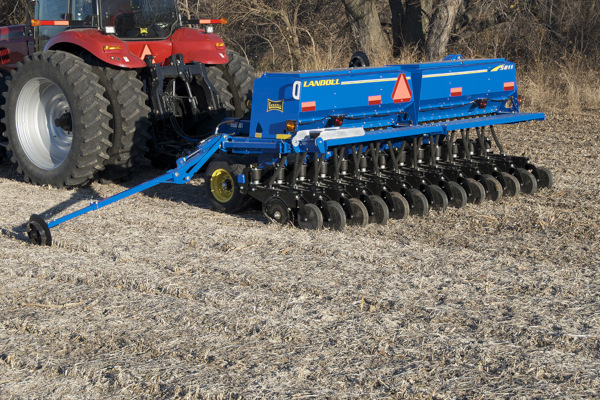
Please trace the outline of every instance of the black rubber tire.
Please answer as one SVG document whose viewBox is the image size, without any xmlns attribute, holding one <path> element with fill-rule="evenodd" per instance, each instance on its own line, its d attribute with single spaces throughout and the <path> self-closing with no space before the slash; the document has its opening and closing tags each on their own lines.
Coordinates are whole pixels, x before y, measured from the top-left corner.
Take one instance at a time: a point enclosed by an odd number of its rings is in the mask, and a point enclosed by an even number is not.
<svg viewBox="0 0 600 400">
<path fill-rule="evenodd" d="M 503 196 L 511 197 L 515 196 L 520 193 L 520 184 L 518 179 L 514 176 L 506 172 L 500 172 L 501 175 L 504 181 L 503 192 Z"/>
<path fill-rule="evenodd" d="M 310 203 L 301 206 L 298 212 L 298 225 L 301 229 L 312 230 L 319 230 L 323 228 L 323 216 L 321 211 L 317 205 Z"/>
<path fill-rule="evenodd" d="M 231 116 L 238 118 L 242 117 L 250 111 L 252 98 L 254 81 L 257 77 L 254 73 L 254 69 L 249 64 L 245 58 L 235 51 L 228 50 L 227 54 L 229 58 L 229 62 L 225 65 L 218 66 L 222 73 L 222 77 L 227 83 L 227 91 L 231 94 L 231 98 L 222 100 L 228 103 L 229 108 L 232 112 Z"/>
<path fill-rule="evenodd" d="M 223 113 L 225 117 L 230 117 L 234 115 L 236 110 L 233 104 L 233 95 L 229 89 L 229 83 L 224 79 L 223 74 L 223 69 L 218 66 L 211 66 L 207 68 L 207 75 L 210 81 L 214 86 L 218 92 L 220 104 L 219 105 L 219 111 Z"/>
<path fill-rule="evenodd" d="M 111 180 L 120 179 L 129 175 L 133 167 L 144 160 L 144 155 L 148 150 L 147 143 L 151 136 L 149 132 L 151 125 L 149 116 L 151 111 L 147 104 L 148 98 L 142 87 L 143 83 L 138 77 L 136 71 L 115 69 L 108 67 L 93 67 L 94 72 L 100 77 L 99 82 L 106 88 L 105 96 L 110 102 L 108 110 L 112 117 L 110 124 L 113 132 L 110 138 L 111 146 L 108 150 L 109 159 L 104 162 L 105 169 L 101 174 L 102 179 Z"/>
<path fill-rule="evenodd" d="M 355 68 L 366 67 L 370 66 L 370 62 L 367 55 L 364 52 L 360 51 L 356 51 L 351 57 L 349 64 L 349 68 Z"/>
<path fill-rule="evenodd" d="M 486 194 L 484 186 L 476 180 L 472 178 L 465 178 L 469 186 L 470 192 L 470 196 L 468 196 L 468 202 L 474 204 L 478 205 L 483 203 L 486 197 Z"/>
<path fill-rule="evenodd" d="M 553 186 L 553 176 L 551 172 L 548 168 L 544 167 L 536 167 L 537 172 L 538 176 L 538 188 L 546 188 L 551 189 Z"/>
<path fill-rule="evenodd" d="M 4 116 L 4 109 L 6 92 L 8 88 L 5 82 L 5 77 L 0 73 L 0 164 L 3 159 L 7 157 L 6 146 L 7 142 L 3 134 L 4 134 L 5 130 L 5 126 L 3 122 Z"/>
<path fill-rule="evenodd" d="M 437 211 L 443 212 L 447 209 L 449 201 L 447 196 L 440 186 L 436 185 L 428 185 L 428 189 L 432 199 L 428 199 L 430 209 Z"/>
<path fill-rule="evenodd" d="M 364 227 L 368 225 L 369 221 L 369 213 L 367 208 L 361 200 L 356 198 L 352 198 L 348 200 L 348 204 L 351 212 L 349 216 L 348 214 L 346 220 L 348 226 L 355 226 Z"/>
<path fill-rule="evenodd" d="M 404 195 L 408 202 L 410 206 L 410 214 L 414 216 L 424 217 L 428 214 L 429 210 L 429 204 L 427 199 L 425 195 L 417 189 L 411 188 L 405 191 Z"/>
<path fill-rule="evenodd" d="M 531 172 L 527 170 L 522 168 L 518 168 L 515 175 L 519 181 L 522 192 L 526 194 L 534 194 L 537 190 L 537 181 L 535 177 Z"/>
<path fill-rule="evenodd" d="M 44 246 L 52 246 L 52 237 L 51 232 L 47 224 L 43 218 L 40 215 L 32 214 L 26 226 L 26 232 L 28 236 L 31 243 L 37 245 Z"/>
<path fill-rule="evenodd" d="M 324 214 L 323 227 L 327 228 L 332 230 L 341 231 L 345 228 L 346 224 L 346 215 L 344 210 L 341 204 L 335 201 L 327 201 L 325 205 L 326 210 L 322 213 Z"/>
<path fill-rule="evenodd" d="M 373 224 L 377 224 L 384 225 L 388 223 L 389 217 L 389 210 L 386 203 L 380 196 L 376 195 L 368 195 L 372 208 L 369 213 L 369 223 Z"/>
<path fill-rule="evenodd" d="M 400 193 L 396 192 L 390 192 L 390 199 L 393 203 L 390 209 L 389 214 L 390 218 L 401 220 L 408 218 L 410 215 L 410 206 L 408 202 L 405 197 L 403 197 Z"/>
<path fill-rule="evenodd" d="M 494 176 L 487 174 L 481 176 L 480 182 L 483 184 L 486 192 L 486 199 L 495 202 L 500 201 L 503 195 L 503 191 L 502 186 L 498 180 Z"/>
<path fill-rule="evenodd" d="M 237 159 L 233 157 L 222 158 L 218 157 L 208 165 L 205 174 L 205 181 L 204 185 L 205 191 L 212 206 L 216 211 L 233 214 L 243 211 L 249 207 L 252 202 L 252 197 L 246 194 L 241 194 L 237 178 L 238 175 L 242 174 L 246 164 L 236 163 Z M 225 201 L 218 199 L 219 196 L 214 193 L 214 183 L 213 179 L 217 179 L 214 173 L 220 170 L 224 170 L 229 174 L 231 179 L 227 181 L 231 186 L 232 197 Z"/>
<path fill-rule="evenodd" d="M 60 51 L 47 51 L 26 57 L 23 63 L 19 63 L 16 70 L 12 72 L 12 79 L 6 81 L 8 88 L 6 102 L 4 106 L 6 131 L 3 133 L 8 140 L 7 150 L 12 153 L 11 161 L 17 165 L 17 171 L 24 176 L 24 181 L 42 185 L 75 187 L 87 184 L 98 176 L 98 172 L 104 169 L 104 163 L 108 158 L 107 150 L 110 145 L 109 136 L 111 132 L 110 125 L 110 115 L 107 110 L 109 103 L 104 96 L 105 89 L 98 83 L 99 78 L 82 59 L 72 54 Z M 58 166 L 41 169 L 28 155 L 19 139 L 16 118 L 18 98 L 26 84 L 35 79 L 43 79 L 51 82 L 61 90 L 70 108 L 72 125 L 72 140 L 69 151 Z"/>
<path fill-rule="evenodd" d="M 447 181 L 444 186 L 446 190 L 446 194 L 448 198 L 448 206 L 455 208 L 460 208 L 465 207 L 468 202 L 468 198 L 467 194 L 465 190 L 461 185 L 456 182 L 452 181 Z"/>
</svg>

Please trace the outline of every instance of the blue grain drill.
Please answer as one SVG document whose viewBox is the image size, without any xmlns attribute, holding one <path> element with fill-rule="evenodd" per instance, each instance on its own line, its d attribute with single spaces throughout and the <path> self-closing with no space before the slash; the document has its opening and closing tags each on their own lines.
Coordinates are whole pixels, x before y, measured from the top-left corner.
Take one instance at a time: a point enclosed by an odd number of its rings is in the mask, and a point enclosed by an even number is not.
<svg viewBox="0 0 600 400">
<path fill-rule="evenodd" d="M 305 229 L 343 229 L 346 225 L 385 224 L 390 217 L 401 219 L 411 215 L 425 216 L 430 208 L 442 211 L 448 206 L 461 207 L 469 202 L 477 203 L 552 186 L 552 175 L 546 168 L 533 166 L 526 157 L 506 155 L 496 131 L 497 126 L 544 119 L 544 113 L 521 113 L 515 65 L 503 59 L 463 60 L 461 56 L 449 56 L 443 62 L 304 72 L 268 73 L 255 80 L 251 116 L 244 119 L 225 119 L 213 135 L 199 144 L 193 153 L 177 160 L 177 167 L 157 178 L 48 223 L 35 214 L 30 220 L 27 232 L 34 243 L 51 245 L 50 229 L 71 219 L 162 183 L 186 184 L 207 163 L 205 187 L 210 201 L 218 211 L 239 212 L 254 198 L 262 203 L 264 213 L 269 219 L 285 224 L 292 222 Z"/>
</svg>

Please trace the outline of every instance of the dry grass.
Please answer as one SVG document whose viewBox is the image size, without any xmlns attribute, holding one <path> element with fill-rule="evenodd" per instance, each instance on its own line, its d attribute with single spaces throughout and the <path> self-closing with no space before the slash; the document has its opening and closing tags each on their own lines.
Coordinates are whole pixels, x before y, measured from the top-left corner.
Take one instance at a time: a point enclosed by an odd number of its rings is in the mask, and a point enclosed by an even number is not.
<svg viewBox="0 0 600 400">
<path fill-rule="evenodd" d="M 537 61 L 528 66 L 528 70 L 521 74 L 519 83 L 521 92 L 526 98 L 531 100 L 530 105 L 535 108 L 557 112 L 570 112 L 600 110 L 600 75 L 598 71 L 598 60 L 592 60 L 580 54 L 569 54 L 558 60 Z"/>
<path fill-rule="evenodd" d="M 38 398 L 217 398 L 413 398 L 418 399 L 497 398 L 594 398 L 600 391 L 600 257 L 598 253 L 600 217 L 599 138 L 595 114 L 551 114 L 547 123 L 525 124 L 503 131 L 508 151 L 526 154 L 555 171 L 555 188 L 528 195 L 415 219 L 341 232 L 311 232 L 268 224 L 257 210 L 237 216 L 211 212 L 198 180 L 182 187 L 163 186 L 55 228 L 54 234 L 62 246 L 47 248 L 33 247 L 24 241 L 23 224 L 31 213 L 51 209 L 59 215 L 83 205 L 92 197 L 110 195 L 123 189 L 118 185 L 96 185 L 76 192 L 24 185 L 5 162 L 0 170 L 0 190 L 4 212 L 0 216 L 0 280 L 0 397 L 4 399 Z"/>
</svg>

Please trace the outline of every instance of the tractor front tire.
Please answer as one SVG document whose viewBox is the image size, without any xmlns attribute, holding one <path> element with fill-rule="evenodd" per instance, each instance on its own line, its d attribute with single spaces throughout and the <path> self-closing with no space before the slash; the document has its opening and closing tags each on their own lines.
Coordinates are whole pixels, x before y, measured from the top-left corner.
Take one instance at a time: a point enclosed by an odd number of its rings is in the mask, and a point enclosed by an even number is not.
<svg viewBox="0 0 600 400">
<path fill-rule="evenodd" d="M 0 164 L 7 154 L 6 151 L 6 140 L 3 135 L 5 131 L 4 118 L 4 111 L 5 99 L 7 88 L 5 81 L 5 77 L 0 73 Z"/>
<path fill-rule="evenodd" d="M 95 179 L 109 157 L 107 151 L 110 145 L 109 137 L 111 133 L 108 109 L 109 103 L 104 96 L 105 89 L 100 85 L 98 76 L 92 72 L 92 67 L 75 55 L 60 51 L 47 51 L 26 57 L 12 73 L 12 79 L 6 81 L 8 90 L 3 108 L 5 114 L 4 123 L 6 127 L 4 134 L 8 141 L 6 149 L 12 153 L 11 161 L 17 165 L 17 171 L 23 175 L 26 182 L 43 185 L 74 187 L 84 185 Z"/>
<path fill-rule="evenodd" d="M 252 198 L 248 195 L 241 193 L 237 178 L 242 173 L 246 165 L 237 163 L 234 157 L 227 159 L 223 159 L 217 158 L 209 164 L 205 173 L 205 190 L 211 204 L 216 211 L 227 213 L 237 213 L 245 210 L 252 203 Z"/>
</svg>

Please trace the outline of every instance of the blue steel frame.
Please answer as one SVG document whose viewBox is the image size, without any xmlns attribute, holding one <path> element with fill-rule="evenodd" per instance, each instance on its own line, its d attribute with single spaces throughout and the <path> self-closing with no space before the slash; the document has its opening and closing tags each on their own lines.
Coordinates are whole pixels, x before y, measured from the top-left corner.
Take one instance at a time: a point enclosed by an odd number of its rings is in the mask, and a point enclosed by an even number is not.
<svg viewBox="0 0 600 400">
<path fill-rule="evenodd" d="M 187 157 L 182 158 L 177 161 L 178 167 L 177 167 L 158 177 L 127 190 L 107 198 L 100 201 L 93 201 L 89 206 L 52 221 L 47 224 L 49 229 L 65 222 L 87 213 L 104 207 L 135 194 L 163 183 L 167 183 L 184 184 L 190 181 L 192 178 L 216 151 L 218 151 L 222 143 L 228 138 L 227 135 L 215 135 L 201 142 L 198 146 L 196 151 Z"/>
<path fill-rule="evenodd" d="M 510 114 L 426 125 L 382 130 L 358 138 L 346 138 L 327 140 L 320 138 L 315 139 L 312 146 L 303 146 L 297 151 L 290 145 L 281 141 L 277 141 L 239 137 L 233 137 L 226 134 L 217 134 L 201 142 L 198 146 L 196 151 L 189 156 L 181 158 L 177 161 L 178 167 L 169 171 L 165 174 L 127 190 L 102 200 L 92 202 L 89 206 L 52 221 L 47 224 L 51 228 L 87 213 L 104 207 L 135 194 L 163 183 L 185 184 L 189 182 L 193 177 L 217 151 L 232 151 L 238 153 L 245 153 L 249 151 L 266 151 L 274 154 L 287 154 L 295 152 L 314 151 L 324 153 L 333 147 L 352 144 L 357 144 L 394 139 L 405 139 L 428 135 L 446 135 L 449 131 L 494 125 L 507 124 L 537 120 L 544 120 L 544 114 L 540 113 L 533 114 L 521 113 Z"/>
</svg>

